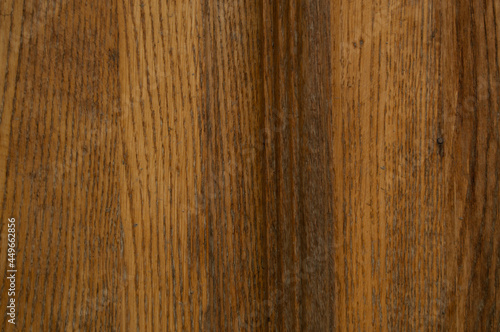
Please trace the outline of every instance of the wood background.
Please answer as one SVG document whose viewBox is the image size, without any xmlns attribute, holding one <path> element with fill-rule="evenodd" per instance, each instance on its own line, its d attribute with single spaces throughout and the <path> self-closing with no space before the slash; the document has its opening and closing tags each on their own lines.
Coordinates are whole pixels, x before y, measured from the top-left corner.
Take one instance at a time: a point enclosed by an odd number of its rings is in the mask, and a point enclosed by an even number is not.
<svg viewBox="0 0 500 332">
<path fill-rule="evenodd" d="M 14 328 L 0 311 L 1 331 L 214 331 L 237 330 L 321 331 L 390 330 L 500 331 L 500 127 L 500 1 L 496 0 L 132 0 L 0 0 L 0 271 L 7 271 L 7 218 L 17 219 L 17 324 Z M 0 308 L 6 311 L 8 283 L 0 278 Z"/>
</svg>

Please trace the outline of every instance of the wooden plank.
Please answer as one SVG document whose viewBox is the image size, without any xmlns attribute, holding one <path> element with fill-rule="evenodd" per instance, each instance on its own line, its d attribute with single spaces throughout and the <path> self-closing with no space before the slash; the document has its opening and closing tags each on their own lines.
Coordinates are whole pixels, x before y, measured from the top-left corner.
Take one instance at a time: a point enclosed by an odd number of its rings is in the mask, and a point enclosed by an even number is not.
<svg viewBox="0 0 500 332">
<path fill-rule="evenodd" d="M 0 260 L 0 307 L 8 308 L 8 218 L 16 218 L 16 327 L 0 314 L 0 330 L 137 330 L 141 331 L 208 330 L 341 330 L 500 330 L 500 205 L 499 196 L 500 92 L 499 1 L 276 0 L 86 1 L 5 0 L 0 3 L 0 181 L 1 187 Z"/>
</svg>

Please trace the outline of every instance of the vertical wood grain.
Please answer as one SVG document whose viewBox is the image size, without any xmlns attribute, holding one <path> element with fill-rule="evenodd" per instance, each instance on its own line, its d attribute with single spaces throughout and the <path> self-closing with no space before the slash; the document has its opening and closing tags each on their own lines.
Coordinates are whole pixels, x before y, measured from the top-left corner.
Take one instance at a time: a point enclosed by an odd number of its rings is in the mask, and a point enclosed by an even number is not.
<svg viewBox="0 0 500 332">
<path fill-rule="evenodd" d="M 438 39 L 434 37 L 439 28 L 432 1 L 365 1 L 341 2 L 334 15 L 338 18 L 337 53 L 333 54 L 336 90 L 334 138 L 335 165 L 336 239 L 335 271 L 340 289 L 337 304 L 338 327 L 342 330 L 370 329 L 379 330 L 418 330 L 436 328 L 440 326 L 445 305 L 442 291 L 446 281 L 443 275 L 444 252 L 443 247 L 444 233 L 442 207 L 443 188 L 447 185 L 441 177 L 442 159 L 441 146 L 436 142 L 440 135 L 437 119 L 438 107 L 437 101 L 440 64 Z"/>
<path fill-rule="evenodd" d="M 122 319 L 125 326 L 142 331 L 167 330 L 199 330 L 202 323 L 202 315 L 207 306 L 207 261 L 205 215 L 202 208 L 203 203 L 199 194 L 202 186 L 202 130 L 200 122 L 202 102 L 200 63 L 202 52 L 200 39 L 202 34 L 201 5 L 199 1 L 178 1 L 174 2 L 151 1 L 147 2 L 119 2 L 119 39 L 121 116 L 120 121 L 119 174 L 121 230 L 124 243 L 122 302 Z"/>
<path fill-rule="evenodd" d="M 266 170 L 266 219 L 268 223 L 268 270 L 269 322 L 265 326 L 271 330 L 325 330 L 334 325 L 333 318 L 334 289 L 333 284 L 333 231 L 332 116 L 330 48 L 330 3 L 321 1 L 265 1 L 264 14 L 271 26 L 265 27 L 264 37 L 266 41 L 264 75 L 266 90 L 265 96 Z"/>
<path fill-rule="evenodd" d="M 499 29 L 496 18 L 500 12 L 500 4 L 496 1 L 460 1 L 447 3 L 444 7 L 450 17 L 446 17 L 446 27 L 456 33 L 456 38 L 445 40 L 447 36 L 443 34 L 448 50 L 441 55 L 446 68 L 447 80 L 443 80 L 443 102 L 446 107 L 440 108 L 445 139 L 449 142 L 449 149 L 445 150 L 447 190 L 445 194 L 447 215 L 446 242 L 455 244 L 457 250 L 449 250 L 446 257 L 448 261 L 446 273 L 447 307 L 445 316 L 451 327 L 460 330 L 498 330 L 500 326 L 499 288 L 500 268 L 500 253 L 498 249 L 500 234 L 498 222 L 500 205 L 499 195 L 500 143 L 499 121 L 500 117 L 500 75 Z"/>
<path fill-rule="evenodd" d="M 339 330 L 371 329 L 388 330 L 498 330 L 498 208 L 499 131 L 498 126 L 498 28 L 495 18 L 499 9 L 496 1 L 437 2 L 433 1 L 337 1 L 332 10 L 335 50 L 332 54 L 334 101 L 335 244 L 335 272 L 337 284 L 336 316 Z"/>
<path fill-rule="evenodd" d="M 0 2 L 0 270 L 7 271 L 7 217 L 17 219 L 17 324 L 14 328 L 0 311 L 0 330 L 241 331 L 468 330 L 495 331 L 500 329 L 499 125 L 500 105 L 499 1 L 495 0 L 353 0 L 201 0 L 85 1 L 5 0 Z M 0 280 L 0 308 L 7 307 L 7 284 L 4 274 Z"/>
<path fill-rule="evenodd" d="M 265 290 L 262 285 L 264 271 L 262 233 L 267 223 L 263 216 L 262 170 L 261 161 L 262 142 L 261 119 L 262 96 L 261 45 L 260 37 L 262 29 L 262 9 L 258 2 L 233 0 L 223 1 L 205 0 L 203 4 L 203 52 L 201 58 L 203 100 L 202 109 L 203 143 L 202 166 L 203 189 L 202 194 L 206 216 L 206 248 L 208 257 L 206 274 L 208 281 L 208 306 L 204 313 L 203 330 L 253 330 L 261 325 L 265 304 Z"/>
<path fill-rule="evenodd" d="M 118 309 L 120 279 L 119 199 L 115 178 L 116 143 L 118 136 L 117 126 L 113 125 L 117 118 L 118 78 L 116 8 L 111 1 L 85 2 L 28 1 L 2 1 L 2 81 L 1 124 L 2 146 L 1 150 L 2 220 L 12 217 L 16 218 L 17 264 L 17 330 L 86 330 L 96 326 L 108 329 L 121 327 Z M 6 223 L 1 222 L 2 238 L 0 268 L 6 272 Z M 7 306 L 7 284 L 3 273 L 0 283 L 2 308 Z M 2 312 L 0 324 L 2 331 L 12 327 Z"/>
</svg>

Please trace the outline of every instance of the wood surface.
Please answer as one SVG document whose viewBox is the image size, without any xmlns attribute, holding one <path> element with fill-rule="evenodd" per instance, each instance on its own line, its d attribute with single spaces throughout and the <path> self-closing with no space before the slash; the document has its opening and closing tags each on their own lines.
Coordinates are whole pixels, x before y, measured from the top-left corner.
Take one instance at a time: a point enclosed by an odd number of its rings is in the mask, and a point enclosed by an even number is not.
<svg viewBox="0 0 500 332">
<path fill-rule="evenodd" d="M 0 0 L 0 272 L 0 309 L 7 310 L 7 218 L 16 218 L 16 326 L 0 311 L 0 331 L 427 331 L 500 331 L 500 1 L 496 0 L 154 0 L 132 1 L 106 0 Z"/>
</svg>

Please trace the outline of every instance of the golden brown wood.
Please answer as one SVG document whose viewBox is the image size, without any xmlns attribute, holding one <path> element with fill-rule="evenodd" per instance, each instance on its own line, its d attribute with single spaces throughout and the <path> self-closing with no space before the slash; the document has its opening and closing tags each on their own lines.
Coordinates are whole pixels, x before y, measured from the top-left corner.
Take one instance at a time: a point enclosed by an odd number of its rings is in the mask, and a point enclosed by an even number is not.
<svg viewBox="0 0 500 332">
<path fill-rule="evenodd" d="M 4 0 L 0 2 L 0 272 L 0 308 L 5 311 L 8 303 L 7 218 L 16 218 L 16 327 L 0 312 L 0 330 L 67 331 L 168 331 L 271 330 L 288 331 L 421 330 L 500 331 L 500 177 L 500 53 L 499 0 L 400 0 L 264 0 L 88 1 Z"/>
</svg>

